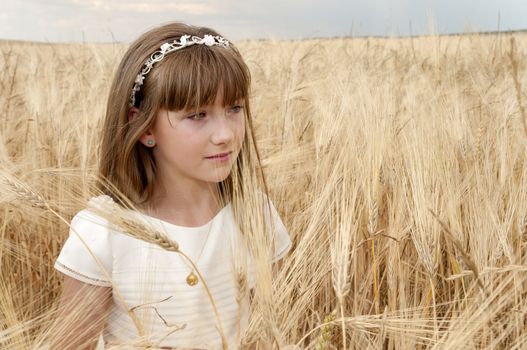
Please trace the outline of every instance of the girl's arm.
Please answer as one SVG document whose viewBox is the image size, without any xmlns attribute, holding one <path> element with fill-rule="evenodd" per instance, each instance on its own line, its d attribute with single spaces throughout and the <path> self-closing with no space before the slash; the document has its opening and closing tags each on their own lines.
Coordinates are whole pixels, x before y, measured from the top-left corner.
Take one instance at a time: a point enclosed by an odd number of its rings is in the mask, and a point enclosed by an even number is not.
<svg viewBox="0 0 527 350">
<path fill-rule="evenodd" d="M 80 281 L 66 275 L 64 275 L 63 291 L 61 296 L 58 317 L 53 327 L 52 340 L 53 345 L 51 349 L 95 349 L 99 337 L 103 329 L 111 305 L 112 297 L 112 289 L 108 287 L 95 286 Z"/>
</svg>

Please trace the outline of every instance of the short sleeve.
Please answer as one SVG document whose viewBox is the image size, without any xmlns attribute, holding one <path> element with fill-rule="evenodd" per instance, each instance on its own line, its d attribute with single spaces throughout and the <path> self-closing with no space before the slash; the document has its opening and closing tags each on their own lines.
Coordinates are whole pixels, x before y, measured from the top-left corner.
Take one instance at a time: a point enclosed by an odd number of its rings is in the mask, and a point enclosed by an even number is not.
<svg viewBox="0 0 527 350">
<path fill-rule="evenodd" d="M 73 278 L 86 283 L 99 286 L 111 287 L 110 278 L 112 271 L 112 256 L 111 245 L 108 222 L 99 216 L 87 210 L 82 210 L 72 219 L 68 238 L 64 244 L 62 249 L 54 265 L 55 269 Z"/>
<path fill-rule="evenodd" d="M 274 251 L 274 255 L 272 259 L 273 263 L 283 258 L 289 251 L 291 247 L 292 243 L 287 230 L 281 219 L 279 214 L 272 202 L 269 200 L 271 215 L 271 226 L 273 237 L 275 250 Z"/>
</svg>

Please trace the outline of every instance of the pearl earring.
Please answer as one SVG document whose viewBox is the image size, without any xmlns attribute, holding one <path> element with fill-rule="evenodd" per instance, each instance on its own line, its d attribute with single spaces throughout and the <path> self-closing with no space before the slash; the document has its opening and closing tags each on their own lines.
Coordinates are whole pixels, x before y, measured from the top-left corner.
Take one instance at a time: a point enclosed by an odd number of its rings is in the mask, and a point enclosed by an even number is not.
<svg viewBox="0 0 527 350">
<path fill-rule="evenodd" d="M 154 141 L 150 139 L 147 141 L 147 145 L 152 146 L 154 143 Z"/>
</svg>

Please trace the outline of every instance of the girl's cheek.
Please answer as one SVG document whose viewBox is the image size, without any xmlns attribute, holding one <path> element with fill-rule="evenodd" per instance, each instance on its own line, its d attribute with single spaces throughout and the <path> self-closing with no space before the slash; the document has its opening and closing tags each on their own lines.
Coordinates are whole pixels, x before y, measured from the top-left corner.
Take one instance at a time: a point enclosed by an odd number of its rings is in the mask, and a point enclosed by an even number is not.
<svg viewBox="0 0 527 350">
<path fill-rule="evenodd" d="M 189 119 L 185 119 L 187 120 L 182 120 L 179 125 L 179 129 L 188 136 L 196 136 L 201 134 L 202 133 L 206 133 L 207 131 L 210 127 L 207 122 L 206 120 L 196 121 Z"/>
<path fill-rule="evenodd" d="M 238 137 L 240 145 L 242 143 L 245 136 L 245 131 L 246 133 L 245 127 L 245 123 L 243 118 L 241 122 L 238 126 Z"/>
</svg>

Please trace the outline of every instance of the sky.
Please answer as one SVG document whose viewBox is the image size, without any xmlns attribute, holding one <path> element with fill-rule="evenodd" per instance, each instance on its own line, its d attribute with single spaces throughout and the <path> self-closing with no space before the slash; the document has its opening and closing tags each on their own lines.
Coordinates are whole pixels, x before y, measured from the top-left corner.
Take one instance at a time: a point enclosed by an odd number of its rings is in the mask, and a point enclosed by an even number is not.
<svg viewBox="0 0 527 350">
<path fill-rule="evenodd" d="M 527 0 L 322 0 L 197 0 L 193 1 L 161 0 L 145 1 L 129 0 L 0 0 L 0 39 L 8 39 L 50 42 L 130 42 L 143 32 L 160 24 L 172 21 L 179 21 L 213 28 L 231 40 L 256 39 L 292 39 L 335 36 L 396 36 L 419 35 L 434 33 L 461 33 L 465 32 L 527 29 Z"/>
</svg>

